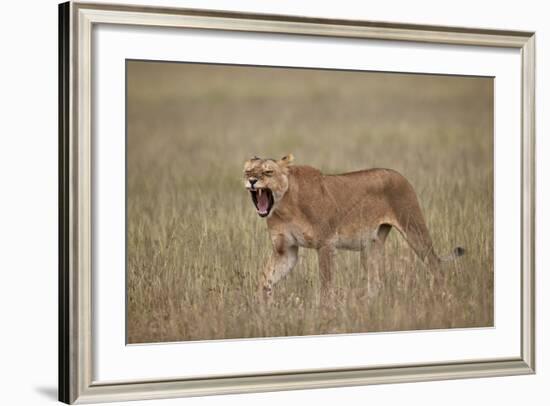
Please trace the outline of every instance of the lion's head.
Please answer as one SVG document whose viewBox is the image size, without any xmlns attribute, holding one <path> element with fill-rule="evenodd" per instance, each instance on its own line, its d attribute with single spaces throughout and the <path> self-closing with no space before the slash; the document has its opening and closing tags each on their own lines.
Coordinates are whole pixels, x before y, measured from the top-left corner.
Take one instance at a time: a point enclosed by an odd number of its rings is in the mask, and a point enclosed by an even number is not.
<svg viewBox="0 0 550 406">
<path fill-rule="evenodd" d="M 246 161 L 244 165 L 244 183 L 245 187 L 249 192 L 258 214 L 262 217 L 268 217 L 283 197 L 288 189 L 288 167 L 291 163 L 294 155 L 290 154 L 278 160 L 268 159 L 264 159 L 256 157 Z"/>
</svg>

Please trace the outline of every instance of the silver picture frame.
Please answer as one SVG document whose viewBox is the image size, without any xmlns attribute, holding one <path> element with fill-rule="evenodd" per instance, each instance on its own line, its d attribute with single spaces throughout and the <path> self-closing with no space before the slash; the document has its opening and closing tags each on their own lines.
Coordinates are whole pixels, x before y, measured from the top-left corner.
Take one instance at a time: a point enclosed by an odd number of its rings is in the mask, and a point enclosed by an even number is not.
<svg viewBox="0 0 550 406">
<path fill-rule="evenodd" d="M 531 374 L 535 373 L 535 32 L 523 32 L 363 21 L 341 20 L 203 10 L 67 2 L 59 6 L 59 319 L 59 400 L 66 403 L 83 403 L 301 389 L 483 377 Z M 92 28 L 97 24 L 198 28 L 212 30 L 272 33 L 433 43 L 513 48 L 521 51 L 521 158 L 521 355 L 516 358 L 484 360 L 463 360 L 459 362 L 428 364 L 408 364 L 380 367 L 309 370 L 248 375 L 234 375 L 203 378 L 118 382 L 94 382 L 93 376 L 92 313 L 92 207 L 91 88 Z"/>
</svg>

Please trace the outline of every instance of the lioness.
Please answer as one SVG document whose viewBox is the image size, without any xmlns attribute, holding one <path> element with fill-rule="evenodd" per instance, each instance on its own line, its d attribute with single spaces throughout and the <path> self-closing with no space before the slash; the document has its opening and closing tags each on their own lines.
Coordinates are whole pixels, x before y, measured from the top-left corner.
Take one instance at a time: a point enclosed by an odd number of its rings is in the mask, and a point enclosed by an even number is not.
<svg viewBox="0 0 550 406">
<path fill-rule="evenodd" d="M 464 248 L 456 247 L 452 254 L 444 258 L 437 257 L 415 193 L 410 183 L 398 172 L 387 169 L 370 169 L 336 175 L 325 175 L 311 166 L 292 166 L 293 157 L 291 153 L 280 160 L 253 158 L 244 163 L 244 184 L 250 194 L 258 215 L 267 218 L 267 224 L 273 247 L 272 254 L 263 272 L 259 288 L 265 298 L 270 298 L 275 284 L 295 267 L 298 257 L 298 247 L 317 249 L 322 290 L 326 291 L 330 285 L 335 249 L 342 249 L 360 251 L 362 267 L 370 270 L 367 278 L 369 295 L 379 288 L 385 241 L 393 226 L 399 231 L 421 260 L 433 269 L 442 261 L 456 258 L 464 254 Z"/>
</svg>

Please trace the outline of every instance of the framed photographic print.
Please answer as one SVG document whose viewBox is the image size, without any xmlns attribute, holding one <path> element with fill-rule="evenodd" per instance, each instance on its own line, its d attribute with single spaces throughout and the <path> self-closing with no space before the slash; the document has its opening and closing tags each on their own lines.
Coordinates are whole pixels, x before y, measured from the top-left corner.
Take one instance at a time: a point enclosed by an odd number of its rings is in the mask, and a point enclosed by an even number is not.
<svg viewBox="0 0 550 406">
<path fill-rule="evenodd" d="M 535 372 L 534 331 L 534 33 L 181 9 L 69 2 L 59 6 L 60 145 L 59 396 L 64 403 L 143 399 L 526 374 Z"/>
</svg>

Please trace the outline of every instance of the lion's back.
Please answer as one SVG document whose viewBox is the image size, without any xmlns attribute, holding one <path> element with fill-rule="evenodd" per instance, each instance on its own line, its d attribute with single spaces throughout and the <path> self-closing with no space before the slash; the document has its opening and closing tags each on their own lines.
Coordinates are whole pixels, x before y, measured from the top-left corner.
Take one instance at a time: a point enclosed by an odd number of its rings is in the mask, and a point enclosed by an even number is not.
<svg viewBox="0 0 550 406">
<path fill-rule="evenodd" d="M 300 199 L 304 200 L 315 199 L 319 197 L 318 194 L 329 193 L 332 195 L 332 200 L 340 200 L 345 201 L 349 199 L 350 195 L 355 195 L 359 193 L 378 194 L 402 194 L 412 190 L 412 186 L 406 178 L 396 170 L 385 168 L 372 168 L 337 174 L 324 174 L 319 170 L 310 166 L 295 166 L 290 169 L 290 174 L 299 186 Z"/>
<path fill-rule="evenodd" d="M 384 168 L 371 168 L 355 171 L 332 175 L 324 175 L 328 182 L 332 184 L 335 191 L 343 189 L 350 189 L 354 191 L 363 191 L 370 194 L 383 193 L 399 193 L 412 188 L 407 179 L 396 170 Z"/>
</svg>

